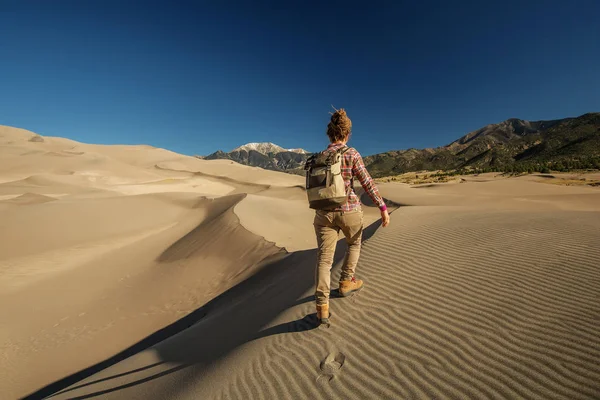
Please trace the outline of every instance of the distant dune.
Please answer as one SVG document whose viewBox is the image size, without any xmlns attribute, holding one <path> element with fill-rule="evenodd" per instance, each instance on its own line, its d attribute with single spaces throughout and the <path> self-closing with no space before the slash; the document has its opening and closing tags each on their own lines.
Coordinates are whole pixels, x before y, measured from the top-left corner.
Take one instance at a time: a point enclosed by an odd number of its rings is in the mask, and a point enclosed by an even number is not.
<svg viewBox="0 0 600 400">
<path fill-rule="evenodd" d="M 244 398 L 260 399 L 339 398 L 600 399 L 600 187 L 553 185 L 523 178 L 467 177 L 464 183 L 417 186 L 391 182 L 379 186 L 393 213 L 390 227 L 379 228 L 378 211 L 365 199 L 365 241 L 357 272 L 367 282 L 364 290 L 348 298 L 331 298 L 332 327 L 315 327 L 313 290 L 316 249 L 311 212 L 306 203 L 303 177 L 239 165 L 228 160 L 203 160 L 148 146 L 106 146 L 85 144 L 0 126 L 0 361 L 2 398 L 84 399 L 89 398 L 165 399 Z M 342 239 L 336 253 L 332 282 L 335 289 L 345 248 Z"/>
</svg>

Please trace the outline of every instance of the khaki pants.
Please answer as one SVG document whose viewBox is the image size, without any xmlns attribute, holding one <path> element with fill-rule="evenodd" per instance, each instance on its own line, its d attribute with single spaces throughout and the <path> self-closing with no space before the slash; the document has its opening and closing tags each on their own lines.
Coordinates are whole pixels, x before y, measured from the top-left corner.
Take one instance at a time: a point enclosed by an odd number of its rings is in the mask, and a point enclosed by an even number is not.
<svg viewBox="0 0 600 400">
<path fill-rule="evenodd" d="M 330 282 L 331 278 L 330 274 L 334 258 L 339 233 L 340 229 L 344 234 L 348 245 L 348 249 L 343 264 L 340 280 L 346 280 L 351 279 L 354 275 L 356 266 L 359 258 L 363 228 L 363 213 L 360 208 L 355 210 L 347 212 L 338 211 L 332 212 L 317 210 L 314 220 L 314 225 L 318 246 L 318 258 L 315 275 L 316 285 L 315 297 L 317 305 L 327 304 L 329 299 L 330 291 Z"/>
</svg>

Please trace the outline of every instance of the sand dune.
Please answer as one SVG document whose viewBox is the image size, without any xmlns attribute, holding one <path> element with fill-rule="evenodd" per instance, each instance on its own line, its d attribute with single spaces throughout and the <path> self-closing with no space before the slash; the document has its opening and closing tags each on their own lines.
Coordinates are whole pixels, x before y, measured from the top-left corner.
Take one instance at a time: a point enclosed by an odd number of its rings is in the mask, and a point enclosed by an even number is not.
<svg viewBox="0 0 600 400">
<path fill-rule="evenodd" d="M 316 328 L 312 293 L 316 253 L 311 211 L 306 205 L 303 178 L 220 161 L 201 160 L 148 146 L 103 146 L 37 136 L 29 131 L 0 127 L 0 359 L 2 398 L 86 399 L 313 398 L 399 398 L 596 399 L 600 397 L 600 302 L 600 188 L 549 185 L 522 178 L 473 180 L 460 183 L 413 187 L 397 183 L 379 185 L 393 212 L 391 226 L 380 230 L 377 211 L 363 193 L 366 228 L 358 273 L 367 282 L 364 290 L 348 298 L 331 298 L 332 326 Z M 335 288 L 345 247 L 340 239 L 332 279 Z"/>
<path fill-rule="evenodd" d="M 77 211 L 69 204 L 73 226 L 63 225 L 64 229 L 57 232 L 50 221 L 41 221 L 40 226 L 47 227 L 49 232 L 36 231 L 40 238 L 34 237 L 23 221 L 14 221 L 14 225 L 24 226 L 22 231 L 28 233 L 28 245 L 16 234 L 12 238 L 19 246 L 6 243 L 0 268 L 0 301 L 11 306 L 0 309 L 0 320 L 12 322 L 0 331 L 5 346 L 2 360 L 3 386 L 10 385 L 22 395 L 34 385 L 42 386 L 109 357 L 153 332 L 179 319 L 250 275 L 264 258 L 280 253 L 281 249 L 244 229 L 233 212 L 233 208 L 243 195 L 206 200 L 191 196 L 184 197 L 179 193 L 175 196 L 154 195 L 136 196 L 85 201 L 86 206 L 107 210 L 104 214 L 93 213 L 94 220 L 83 218 L 75 219 Z M 56 219 L 67 219 L 67 213 L 39 211 Z M 140 212 L 127 208 L 127 202 L 135 206 Z M 96 226 L 97 230 L 81 228 L 89 224 Z M 153 206 L 158 206 L 161 212 L 151 210 Z M 117 235 L 111 228 L 121 228 Z M 43 219 L 39 214 L 31 218 Z M 86 231 L 89 235 L 75 235 Z"/>
<path fill-rule="evenodd" d="M 380 184 L 380 190 L 383 196 L 404 206 L 448 206 L 465 207 L 481 209 L 530 210 L 577 209 L 591 211 L 600 211 L 600 192 L 597 188 L 589 187 L 567 187 L 555 186 L 516 178 L 514 179 L 500 179 L 495 181 L 460 183 L 462 184 L 436 184 L 412 187 L 405 184 L 386 183 Z"/>
<path fill-rule="evenodd" d="M 250 275 L 265 259 L 285 251 L 242 227 L 232 209 L 245 197 L 243 188 L 259 186 L 254 182 L 238 182 L 232 173 L 227 179 L 200 175 L 195 172 L 158 169 L 156 163 L 175 162 L 192 167 L 205 161 L 146 146 L 95 146 L 54 138 L 29 141 L 35 135 L 28 131 L 3 128 L 0 132 L 1 149 L 0 176 L 0 284 L 0 340 L 3 344 L 3 355 L 0 359 L 2 397 L 15 398 L 105 359 L 184 316 Z M 280 185 L 261 185 L 260 190 L 270 187 L 286 193 L 285 179 L 279 178 Z M 286 188 L 293 192 L 297 179 L 291 176 Z"/>
<path fill-rule="evenodd" d="M 351 298 L 333 299 L 332 327 L 313 329 L 311 294 L 311 252 L 299 252 L 273 264 L 208 305 L 203 318 L 191 328 L 75 385 L 55 398 L 82 398 L 102 394 L 102 398 L 473 398 L 537 398 L 594 399 L 600 392 L 598 316 L 600 309 L 597 303 L 600 215 L 585 212 L 539 213 L 505 211 L 489 212 L 465 210 L 457 212 L 454 207 L 409 207 L 395 213 L 390 229 L 379 230 L 366 242 L 359 268 L 369 287 Z"/>
</svg>

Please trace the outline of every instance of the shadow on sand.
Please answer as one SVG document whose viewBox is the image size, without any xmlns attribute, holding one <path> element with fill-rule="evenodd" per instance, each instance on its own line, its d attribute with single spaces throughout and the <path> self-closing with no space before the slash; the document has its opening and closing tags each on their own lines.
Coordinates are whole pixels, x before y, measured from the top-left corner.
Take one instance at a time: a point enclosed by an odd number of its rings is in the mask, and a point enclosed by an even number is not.
<svg viewBox="0 0 600 400">
<path fill-rule="evenodd" d="M 316 249 L 293 253 L 270 260 L 255 274 L 176 322 L 154 333 L 112 357 L 48 385 L 29 395 L 24 399 L 40 399 L 115 379 L 166 364 L 179 364 L 172 368 L 132 382 L 70 398 L 75 399 L 87 399 L 142 384 L 191 366 L 197 371 L 207 367 L 245 343 L 265 337 L 274 335 L 307 331 L 316 328 L 316 314 L 309 314 L 298 320 L 262 329 L 286 309 L 315 300 L 313 296 L 302 297 L 314 287 L 314 267 L 317 255 Z M 65 389 L 152 346 L 156 349 L 162 361 L 154 364 Z M 341 263 L 347 247 L 344 238 L 338 242 L 332 272 L 332 282 L 334 287 L 340 272 Z M 364 229 L 363 241 L 368 240 L 382 223 L 377 221 Z M 186 336 L 183 340 L 194 343 L 193 348 L 180 345 L 179 337 L 174 340 L 166 340 L 179 333 Z"/>
</svg>

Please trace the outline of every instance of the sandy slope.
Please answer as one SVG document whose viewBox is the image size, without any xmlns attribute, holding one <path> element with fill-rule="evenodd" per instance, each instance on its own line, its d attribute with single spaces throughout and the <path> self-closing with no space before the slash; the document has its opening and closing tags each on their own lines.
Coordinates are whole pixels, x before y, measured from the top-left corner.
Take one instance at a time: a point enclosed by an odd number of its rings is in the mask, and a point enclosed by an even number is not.
<svg viewBox="0 0 600 400">
<path fill-rule="evenodd" d="M 224 162 L 204 161 L 147 146 L 96 146 L 53 137 L 31 142 L 32 132 L 0 127 L 0 363 L 2 398 L 41 398 L 57 391 L 56 399 L 338 398 L 533 398 L 594 399 L 600 397 L 600 301 L 600 188 L 552 186 L 519 178 L 416 187 L 399 184 L 382 184 L 381 191 L 391 204 L 399 204 L 389 228 L 378 229 L 377 212 L 364 197 L 367 226 L 363 253 L 357 270 L 368 286 L 350 298 L 332 298 L 332 326 L 315 328 L 313 298 L 314 236 L 300 178 Z M 336 282 L 345 247 L 340 241 L 332 279 Z"/>
<path fill-rule="evenodd" d="M 395 211 L 390 229 L 378 230 L 365 245 L 359 268 L 368 285 L 363 292 L 346 299 L 332 298 L 332 327 L 312 329 L 312 251 L 298 252 L 270 265 L 208 305 L 200 322 L 180 334 L 74 385 L 55 398 L 145 398 L 191 399 L 196 398 L 474 398 L 525 398 L 596 399 L 600 393 L 600 335 L 598 324 L 600 283 L 599 268 L 600 213 L 574 210 L 552 211 L 487 210 L 445 206 L 422 207 L 414 206 Z"/>
<path fill-rule="evenodd" d="M 2 347 L 0 383 L 3 398 L 16 398 L 105 359 L 188 314 L 233 285 L 250 276 L 265 258 L 282 253 L 282 249 L 245 229 L 232 209 L 250 192 L 272 190 L 276 196 L 285 196 L 298 190 L 299 177 L 251 170 L 256 179 L 245 183 L 248 172 L 239 166 L 220 165 L 221 177 L 209 162 L 146 146 L 100 146 L 83 144 L 59 138 L 46 138 L 30 141 L 35 135 L 31 132 L 3 127 L 0 131 L 0 306 L 0 341 Z M 162 164 L 175 163 L 180 170 L 171 170 Z M 270 185 L 256 183 L 275 177 Z"/>
</svg>

